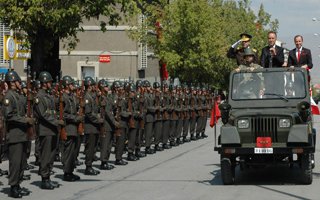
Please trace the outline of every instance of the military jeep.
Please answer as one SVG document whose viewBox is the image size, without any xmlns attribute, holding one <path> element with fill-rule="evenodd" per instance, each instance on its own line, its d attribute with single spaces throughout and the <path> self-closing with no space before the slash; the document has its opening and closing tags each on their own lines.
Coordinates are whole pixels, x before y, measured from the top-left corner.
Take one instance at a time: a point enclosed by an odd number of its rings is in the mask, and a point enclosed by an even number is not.
<svg viewBox="0 0 320 200">
<path fill-rule="evenodd" d="M 312 170 L 314 166 L 314 156 L 316 140 L 316 130 L 313 128 L 308 79 L 308 73 L 305 69 L 297 68 L 282 68 L 252 69 L 248 68 L 247 70 L 235 71 L 231 72 L 228 100 L 219 106 L 223 124 L 220 130 L 220 135 L 215 140 L 215 150 L 221 155 L 221 174 L 223 184 L 234 184 L 235 180 L 235 169 L 238 164 L 241 170 L 248 168 L 264 167 L 270 165 L 274 165 L 283 164 L 289 167 L 298 166 L 302 176 L 298 177 L 302 184 L 312 184 Z"/>
</svg>

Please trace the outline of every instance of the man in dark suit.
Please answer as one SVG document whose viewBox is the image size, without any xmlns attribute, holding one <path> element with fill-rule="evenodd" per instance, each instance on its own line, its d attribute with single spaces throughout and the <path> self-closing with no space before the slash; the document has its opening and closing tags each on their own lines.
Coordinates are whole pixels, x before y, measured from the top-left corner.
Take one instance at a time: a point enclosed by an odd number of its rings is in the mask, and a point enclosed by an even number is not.
<svg viewBox="0 0 320 200">
<path fill-rule="evenodd" d="M 284 62 L 284 57 L 283 48 L 276 45 L 277 36 L 276 32 L 270 31 L 268 34 L 268 46 L 267 46 L 262 49 L 261 60 L 261 66 L 264 68 L 283 67 L 282 66 Z"/>
<path fill-rule="evenodd" d="M 289 51 L 288 60 L 288 67 L 299 67 L 303 68 L 307 70 L 311 69 L 313 67 L 311 51 L 309 49 L 302 47 L 303 42 L 303 38 L 301 35 L 297 35 L 294 37 L 294 41 L 296 48 L 293 49 Z M 296 95 L 298 96 L 302 96 L 305 94 L 302 94 L 298 93 L 304 90 L 301 88 L 304 85 L 303 80 L 301 80 L 293 78 L 294 79 L 290 81 L 292 81 L 297 92 Z M 310 77 L 308 77 L 308 82 L 310 82 Z"/>
<path fill-rule="evenodd" d="M 313 66 L 311 52 L 309 49 L 302 47 L 303 41 L 303 37 L 300 35 L 298 35 L 294 37 L 294 42 L 296 46 L 297 47 L 289 51 L 288 62 L 288 66 L 291 67 L 301 67 L 307 69 L 311 69 Z"/>
</svg>

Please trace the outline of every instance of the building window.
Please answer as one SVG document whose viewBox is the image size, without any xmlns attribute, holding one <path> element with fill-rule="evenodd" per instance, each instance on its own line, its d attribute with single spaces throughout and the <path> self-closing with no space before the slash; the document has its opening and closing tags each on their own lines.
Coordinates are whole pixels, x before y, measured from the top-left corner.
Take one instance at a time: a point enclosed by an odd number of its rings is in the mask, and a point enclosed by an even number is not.
<svg viewBox="0 0 320 200">
<path fill-rule="evenodd" d="M 9 60 L 4 60 L 4 56 L 3 52 L 4 48 L 5 47 L 3 46 L 7 44 L 4 44 L 4 38 L 5 35 L 10 35 L 10 31 L 9 27 L 5 25 L 5 24 L 0 21 L 0 65 L 1 67 L 4 63 L 5 64 L 9 63 Z"/>
</svg>

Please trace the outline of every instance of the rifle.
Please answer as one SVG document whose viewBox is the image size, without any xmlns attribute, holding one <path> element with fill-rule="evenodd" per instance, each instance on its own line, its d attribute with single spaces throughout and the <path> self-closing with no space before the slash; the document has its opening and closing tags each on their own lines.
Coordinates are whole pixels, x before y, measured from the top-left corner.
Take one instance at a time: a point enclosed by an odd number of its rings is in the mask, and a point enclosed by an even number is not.
<svg viewBox="0 0 320 200">
<path fill-rule="evenodd" d="M 99 94 L 98 96 L 99 90 L 97 85 L 96 90 L 96 103 L 98 107 L 99 105 L 100 115 L 100 116 L 104 121 L 105 117 L 105 105 L 102 103 L 101 102 L 104 101 L 103 96 L 103 94 L 101 90 L 100 93 L 101 91 L 100 102 L 99 100 Z M 101 125 L 100 123 L 100 127 L 99 129 L 101 138 L 102 137 L 106 137 L 106 132 L 105 127 L 103 122 Z"/>
<path fill-rule="evenodd" d="M 141 92 L 139 96 L 139 112 L 141 116 L 143 116 L 144 110 L 144 93 L 142 88 L 141 87 Z M 145 126 L 143 117 L 142 117 L 139 122 L 139 125 L 140 129 L 144 129 L 144 125 Z"/>
<path fill-rule="evenodd" d="M 191 117 L 194 119 L 196 117 L 195 106 L 195 96 L 193 95 L 191 95 L 191 101 L 190 99 L 191 109 Z"/>
<path fill-rule="evenodd" d="M 58 89 L 59 95 L 59 119 L 62 120 L 63 120 L 64 108 L 63 96 L 62 79 L 60 79 L 59 84 L 59 91 Z M 66 141 L 67 139 L 67 134 L 64 126 L 60 126 L 60 138 L 62 141 Z M 62 73 L 60 71 L 60 78 Z"/>
<path fill-rule="evenodd" d="M 178 116 L 176 112 L 174 106 L 175 108 L 176 102 L 177 104 L 175 97 L 176 99 L 175 94 L 174 95 L 172 91 L 171 93 L 171 100 L 172 114 L 172 119 L 174 120 L 178 120 Z"/>
<path fill-rule="evenodd" d="M 155 106 L 158 108 L 160 108 L 156 110 L 156 115 L 158 120 L 161 118 L 160 105 L 161 107 L 160 102 L 160 94 L 161 93 L 157 92 L 155 94 Z"/>
<path fill-rule="evenodd" d="M 203 117 L 202 103 L 202 100 L 200 95 L 198 95 L 198 99 L 197 104 L 198 102 L 198 106 L 199 112 L 198 110 L 199 114 L 199 117 Z"/>
<path fill-rule="evenodd" d="M 79 109 L 78 114 L 79 116 L 83 116 L 84 114 L 84 80 L 81 81 L 80 91 L 78 96 L 79 100 Z M 79 135 L 84 135 L 84 123 L 82 122 L 78 124 L 77 131 Z"/>
<path fill-rule="evenodd" d="M 120 103 L 120 99 L 118 96 L 116 100 L 115 98 L 115 110 L 116 108 L 115 115 L 115 120 L 118 122 L 120 122 L 120 108 L 119 103 L 120 105 L 119 101 Z M 121 129 L 119 127 L 115 127 L 115 136 L 121 136 Z"/>
<path fill-rule="evenodd" d="M 27 108 L 26 113 L 27 117 L 32 118 L 33 116 L 33 111 L 32 107 L 33 99 L 32 91 L 31 78 L 31 69 L 29 65 L 27 68 Z M 34 140 L 35 138 L 35 125 L 29 125 L 27 129 L 27 136 L 29 140 Z"/>
<path fill-rule="evenodd" d="M 134 96 L 132 96 L 130 91 L 127 92 L 129 92 L 128 97 L 128 112 L 132 113 L 131 114 L 129 120 L 129 128 L 135 128 L 136 126 L 135 127 L 135 122 L 133 114 L 133 100 Z"/>
</svg>

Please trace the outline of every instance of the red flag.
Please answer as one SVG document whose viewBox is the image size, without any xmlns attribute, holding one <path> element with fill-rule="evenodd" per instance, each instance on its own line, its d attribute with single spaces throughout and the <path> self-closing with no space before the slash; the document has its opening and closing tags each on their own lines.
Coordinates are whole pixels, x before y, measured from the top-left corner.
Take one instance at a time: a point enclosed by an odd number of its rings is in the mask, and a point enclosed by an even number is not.
<svg viewBox="0 0 320 200">
<path fill-rule="evenodd" d="M 217 122 L 219 119 L 220 117 L 221 119 L 221 113 L 219 109 L 217 101 L 215 99 L 214 104 L 214 105 L 211 112 L 210 127 L 214 127 Z"/>
<path fill-rule="evenodd" d="M 312 114 L 315 115 L 320 115 L 320 111 L 318 106 L 315 102 L 311 96 L 311 104 Z"/>
</svg>

